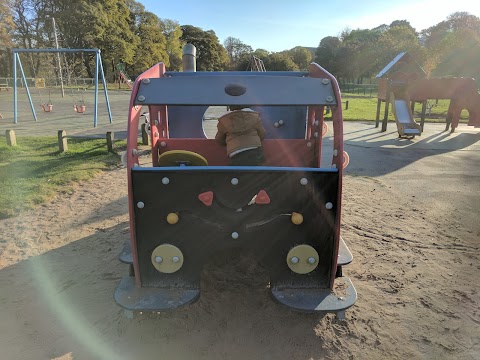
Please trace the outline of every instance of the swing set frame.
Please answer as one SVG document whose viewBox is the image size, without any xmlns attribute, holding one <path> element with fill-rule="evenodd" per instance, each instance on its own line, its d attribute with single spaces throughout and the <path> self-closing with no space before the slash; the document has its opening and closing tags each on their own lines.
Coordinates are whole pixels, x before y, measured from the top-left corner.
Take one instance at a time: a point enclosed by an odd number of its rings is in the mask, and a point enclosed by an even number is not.
<svg viewBox="0 0 480 360">
<path fill-rule="evenodd" d="M 95 69 L 94 84 L 95 88 L 94 93 L 94 112 L 93 117 L 94 123 L 94 127 L 96 127 L 98 123 L 98 81 L 99 75 L 101 76 L 108 113 L 110 123 L 112 123 L 112 117 L 107 88 L 101 57 L 100 50 L 98 49 L 78 49 L 58 48 L 60 49 L 51 48 L 39 49 L 41 48 L 31 49 L 24 49 L 16 48 L 12 50 L 13 56 L 14 100 L 14 123 L 17 124 L 18 120 L 18 106 L 17 97 L 18 93 L 17 78 L 17 65 L 18 67 L 25 86 L 26 91 L 34 119 L 37 122 L 37 115 L 33 104 L 31 95 L 28 86 L 19 53 L 95 53 Z"/>
</svg>

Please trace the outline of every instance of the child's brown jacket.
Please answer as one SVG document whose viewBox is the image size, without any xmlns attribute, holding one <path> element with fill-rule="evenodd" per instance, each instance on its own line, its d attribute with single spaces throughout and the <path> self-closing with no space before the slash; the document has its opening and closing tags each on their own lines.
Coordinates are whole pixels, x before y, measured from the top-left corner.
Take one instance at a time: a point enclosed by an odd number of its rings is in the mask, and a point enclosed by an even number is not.
<svg viewBox="0 0 480 360">
<path fill-rule="evenodd" d="M 243 111 L 234 111 L 224 115 L 218 119 L 216 139 L 220 144 L 227 146 L 227 155 L 229 155 L 233 152 L 242 149 L 248 148 L 261 147 L 261 142 L 265 135 L 265 130 L 260 119 L 259 113 L 251 111 Z"/>
</svg>

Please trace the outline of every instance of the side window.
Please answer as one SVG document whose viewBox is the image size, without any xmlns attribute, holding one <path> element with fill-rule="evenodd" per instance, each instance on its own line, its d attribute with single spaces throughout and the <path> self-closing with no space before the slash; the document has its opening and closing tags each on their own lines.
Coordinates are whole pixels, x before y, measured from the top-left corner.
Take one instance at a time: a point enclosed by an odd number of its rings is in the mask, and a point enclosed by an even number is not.
<svg viewBox="0 0 480 360">
<path fill-rule="evenodd" d="M 210 106 L 205 112 L 203 116 L 202 123 L 203 130 L 207 139 L 214 139 L 217 131 L 217 119 L 228 112 L 227 106 Z"/>
</svg>

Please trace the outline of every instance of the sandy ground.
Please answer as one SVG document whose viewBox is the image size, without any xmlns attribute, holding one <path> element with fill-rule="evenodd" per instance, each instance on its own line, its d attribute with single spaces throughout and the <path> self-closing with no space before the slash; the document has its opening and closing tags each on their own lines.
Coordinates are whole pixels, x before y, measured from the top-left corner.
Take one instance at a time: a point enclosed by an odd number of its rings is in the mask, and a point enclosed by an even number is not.
<svg viewBox="0 0 480 360">
<path fill-rule="evenodd" d="M 273 302 L 266 287 L 266 273 L 260 264 L 251 264 L 248 254 L 233 254 L 207 266 L 203 273 L 201 298 L 197 303 L 173 312 L 141 315 L 130 321 L 113 301 L 113 292 L 120 278 L 127 274 L 127 266 L 117 261 L 117 257 L 128 236 L 126 169 L 114 168 L 89 182 L 75 185 L 69 193 L 60 193 L 51 201 L 17 217 L 0 221 L 0 346 L 2 359 L 349 359 L 480 359 L 480 254 L 480 188 L 479 151 L 470 147 L 480 141 L 479 130 L 457 135 L 465 146 L 458 146 L 459 141 L 450 143 L 454 148 L 447 151 L 439 140 L 429 149 L 427 133 L 421 141 L 397 143 L 394 149 L 387 138 L 382 144 L 368 146 L 368 136 L 379 141 L 377 132 L 359 127 L 345 130 L 352 163 L 344 180 L 343 235 L 354 256 L 354 262 L 343 271 L 355 283 L 359 296 L 357 304 L 346 312 L 346 322 L 339 322 L 331 315 L 298 313 Z M 363 136 L 362 144 L 354 141 L 357 136 Z"/>
</svg>

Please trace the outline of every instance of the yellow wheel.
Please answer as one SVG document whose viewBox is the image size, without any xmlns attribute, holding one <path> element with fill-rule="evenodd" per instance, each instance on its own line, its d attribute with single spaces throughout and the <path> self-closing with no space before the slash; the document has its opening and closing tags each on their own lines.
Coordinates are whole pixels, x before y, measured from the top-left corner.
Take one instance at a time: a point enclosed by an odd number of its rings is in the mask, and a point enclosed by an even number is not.
<svg viewBox="0 0 480 360">
<path fill-rule="evenodd" d="M 298 274 L 306 274 L 312 272 L 318 266 L 319 258 L 318 252 L 312 247 L 305 244 L 294 246 L 290 251 L 287 256 L 286 261 L 289 268 L 294 272 Z"/>
<path fill-rule="evenodd" d="M 183 254 L 180 249 L 173 245 L 169 244 L 162 244 L 155 248 L 152 253 L 151 258 L 152 265 L 161 273 L 173 273 L 177 271 L 182 267 L 184 260 Z"/>
</svg>

